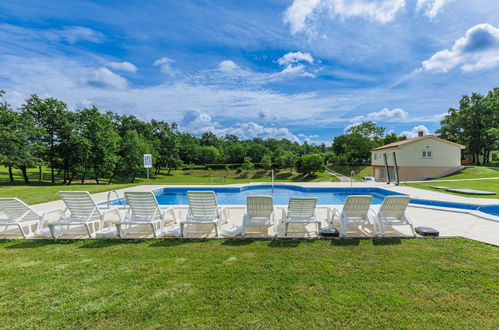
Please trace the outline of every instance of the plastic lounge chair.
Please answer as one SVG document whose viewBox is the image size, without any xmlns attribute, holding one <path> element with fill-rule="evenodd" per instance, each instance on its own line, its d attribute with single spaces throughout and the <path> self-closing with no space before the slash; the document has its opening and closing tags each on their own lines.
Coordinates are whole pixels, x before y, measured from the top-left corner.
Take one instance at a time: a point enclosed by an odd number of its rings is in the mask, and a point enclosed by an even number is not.
<svg viewBox="0 0 499 330">
<path fill-rule="evenodd" d="M 415 231 L 412 222 L 406 213 L 406 210 L 411 198 L 410 196 L 386 196 L 376 216 L 378 222 L 380 226 L 381 235 L 384 237 L 385 235 L 385 226 L 390 225 L 388 226 L 408 225 L 410 226 L 413 236 L 415 236 Z"/>
<path fill-rule="evenodd" d="M 270 196 L 247 196 L 246 212 L 243 219 L 243 231 L 242 235 L 245 235 L 247 226 L 270 227 L 274 226 L 274 234 L 277 234 L 275 217 L 273 203 L 273 198 Z"/>
<path fill-rule="evenodd" d="M 185 221 L 181 221 L 180 224 L 181 236 L 184 237 L 184 226 L 187 224 L 211 224 L 214 226 L 216 235 L 218 238 L 220 226 L 227 221 L 222 215 L 226 211 L 222 208 L 218 207 L 215 193 L 212 191 L 188 191 L 187 194 L 189 206 L 187 217 Z"/>
<path fill-rule="evenodd" d="M 52 237 L 55 238 L 59 237 L 65 234 L 70 227 L 75 226 L 81 226 L 85 228 L 85 233 L 91 238 L 95 238 L 95 233 L 103 228 L 105 217 L 113 211 L 121 221 L 121 217 L 117 209 L 111 209 L 107 211 L 99 209 L 92 197 L 87 191 L 61 191 L 60 195 L 66 206 L 66 208 L 58 221 L 48 224 Z M 62 227 L 61 232 L 57 231 L 57 227 Z"/>
<path fill-rule="evenodd" d="M 335 217 L 338 217 L 341 225 L 341 232 L 342 236 L 346 236 L 346 229 L 347 225 L 352 226 L 364 226 L 368 225 L 372 227 L 375 237 L 377 234 L 373 218 L 375 217 L 374 211 L 370 208 L 372 196 L 366 195 L 355 195 L 353 196 L 348 196 L 345 202 L 341 214 L 337 209 L 333 209 L 333 222 Z"/>
<path fill-rule="evenodd" d="M 62 214 L 63 209 L 56 209 L 40 213 L 34 210 L 22 201 L 17 198 L 0 198 L 0 214 L 4 214 L 7 218 L 0 218 L 0 226 L 5 227 L 5 231 L 0 234 L 1 235 L 7 231 L 9 226 L 13 226 L 18 228 L 24 238 L 28 238 L 32 237 L 34 233 L 42 229 L 45 219 L 50 213 L 55 213 Z M 28 232 L 27 232 L 22 228 L 27 226 Z M 32 228 L 33 225 L 36 229 L 34 232 Z"/>
<path fill-rule="evenodd" d="M 321 224 L 319 220 L 317 220 L 315 212 L 317 203 L 317 198 L 290 198 L 288 203 L 288 207 L 283 210 L 283 217 L 285 228 L 284 235 L 287 236 L 289 224 L 294 224 L 298 223 L 303 224 L 315 223 L 317 227 L 317 235 L 320 235 Z"/>
<path fill-rule="evenodd" d="M 117 231 L 119 237 L 123 237 L 128 233 L 131 228 L 142 226 L 150 226 L 152 233 L 155 238 L 161 235 L 166 219 L 166 213 L 171 210 L 171 208 L 161 209 L 157 202 L 155 195 L 151 192 L 125 192 L 125 199 L 129 207 L 125 217 L 124 221 L 116 223 Z"/>
</svg>

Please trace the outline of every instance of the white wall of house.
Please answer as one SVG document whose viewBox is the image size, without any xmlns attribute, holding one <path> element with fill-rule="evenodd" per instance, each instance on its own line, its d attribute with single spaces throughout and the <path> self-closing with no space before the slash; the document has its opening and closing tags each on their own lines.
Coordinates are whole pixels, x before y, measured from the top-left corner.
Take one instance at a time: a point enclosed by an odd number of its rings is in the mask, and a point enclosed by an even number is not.
<svg viewBox="0 0 499 330">
<path fill-rule="evenodd" d="M 384 161 L 383 154 L 387 152 L 388 162 L 389 166 L 394 164 L 392 153 L 395 151 L 398 166 L 415 166 L 422 167 L 426 166 L 437 167 L 457 167 L 461 165 L 461 147 L 441 140 L 429 137 L 425 139 L 421 139 L 410 143 L 404 144 L 399 147 L 383 149 L 378 151 L 372 151 L 372 165 L 384 166 Z"/>
</svg>

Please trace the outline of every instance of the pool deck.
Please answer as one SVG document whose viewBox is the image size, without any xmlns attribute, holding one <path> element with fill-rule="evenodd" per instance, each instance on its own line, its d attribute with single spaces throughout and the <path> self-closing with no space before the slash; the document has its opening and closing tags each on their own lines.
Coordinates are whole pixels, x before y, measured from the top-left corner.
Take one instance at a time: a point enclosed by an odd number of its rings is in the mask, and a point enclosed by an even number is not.
<svg viewBox="0 0 499 330">
<path fill-rule="evenodd" d="M 442 237 L 453 237 L 458 236 L 499 246 L 499 217 L 487 216 L 475 211 L 442 208 L 411 204 L 407 211 L 415 226 L 428 226 L 439 230 Z M 409 195 L 413 198 L 483 205 L 492 204 L 499 204 L 499 199 L 468 197 L 464 197 L 412 187 L 389 185 L 382 183 L 369 183 L 353 182 L 352 187 L 377 187 Z M 154 185 L 144 185 L 116 190 L 121 198 L 125 191 L 149 191 L 169 187 L 207 187 L 206 185 L 200 186 L 190 186 L 182 185 L 176 186 Z M 297 185 L 307 187 L 351 187 L 350 182 L 284 183 L 279 183 L 279 185 Z M 229 225 L 241 225 L 244 212 L 244 208 L 240 206 L 229 206 Z M 300 237 L 311 238 L 315 237 L 314 225 L 307 225 L 306 228 L 289 229 L 295 233 L 290 233 L 288 237 Z M 186 237 L 198 238 L 213 237 L 213 233 L 207 228 L 196 228 L 187 232 Z M 369 228 L 348 228 L 348 237 L 368 237 L 373 236 Z M 65 207 L 62 201 L 51 202 L 34 205 L 35 210 L 42 211 Z M 407 225 L 392 228 L 387 232 L 387 236 L 407 236 L 411 233 Z M 97 203 L 107 201 L 108 191 L 91 195 Z M 326 226 L 327 210 L 319 208 L 317 214 L 323 226 Z M 179 219 L 185 218 L 185 208 L 179 207 L 175 211 Z M 275 233 L 267 232 L 255 233 L 260 237 L 272 237 Z M 269 183 L 252 183 L 250 184 L 236 184 L 224 186 L 237 187 L 248 185 L 260 185 Z M 276 214 L 277 220 L 281 218 L 280 206 L 276 206 L 277 210 Z M 341 207 L 341 205 L 328 205 L 328 207 Z M 339 228 L 339 224 L 335 222 L 333 226 Z M 282 236 L 282 229 L 277 236 Z M 372 206 L 376 210 L 380 206 Z M 110 198 L 115 199 L 114 195 Z M 222 187 L 218 185 L 214 187 Z"/>
</svg>

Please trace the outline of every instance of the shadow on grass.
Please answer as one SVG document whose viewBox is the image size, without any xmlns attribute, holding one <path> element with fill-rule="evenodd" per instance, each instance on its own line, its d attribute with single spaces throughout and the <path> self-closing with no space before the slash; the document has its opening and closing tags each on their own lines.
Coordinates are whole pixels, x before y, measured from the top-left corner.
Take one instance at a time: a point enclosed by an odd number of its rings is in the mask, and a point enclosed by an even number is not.
<svg viewBox="0 0 499 330">
<path fill-rule="evenodd" d="M 143 242 L 143 240 L 123 239 L 98 239 L 100 240 L 87 241 L 81 246 L 78 248 L 105 248 L 107 247 L 119 245 L 136 244 Z"/>
<path fill-rule="evenodd" d="M 209 240 L 198 240 L 178 239 L 165 239 L 161 240 L 157 240 L 155 241 L 148 246 L 153 247 L 171 247 L 176 246 L 201 242 L 207 241 Z"/>
<path fill-rule="evenodd" d="M 40 239 L 40 240 L 36 239 L 38 240 L 32 240 L 18 241 L 13 245 L 9 245 L 4 248 L 7 249 L 17 249 L 36 248 L 45 246 L 50 245 L 64 245 L 76 243 L 78 241 L 70 240 L 53 240 L 49 239 L 45 240 Z M 1 243 L 8 242 L 5 240 L 1 241 L 0 242 Z"/>
<path fill-rule="evenodd" d="M 374 246 L 375 245 L 397 245 L 401 244 L 401 239 L 399 238 L 393 237 L 395 238 L 376 238 L 372 240 Z"/>
<path fill-rule="evenodd" d="M 252 239 L 228 239 L 230 240 L 225 240 L 222 244 L 222 245 L 227 246 L 243 246 L 251 244 L 256 240 Z"/>
<path fill-rule="evenodd" d="M 336 246 L 357 246 L 360 244 L 360 240 L 358 239 L 332 239 L 331 241 L 331 245 Z"/>
<path fill-rule="evenodd" d="M 301 240 L 297 239 L 290 239 L 288 240 L 272 240 L 268 245 L 269 247 L 278 248 L 293 248 L 298 247 L 298 246 L 301 242 Z"/>
</svg>

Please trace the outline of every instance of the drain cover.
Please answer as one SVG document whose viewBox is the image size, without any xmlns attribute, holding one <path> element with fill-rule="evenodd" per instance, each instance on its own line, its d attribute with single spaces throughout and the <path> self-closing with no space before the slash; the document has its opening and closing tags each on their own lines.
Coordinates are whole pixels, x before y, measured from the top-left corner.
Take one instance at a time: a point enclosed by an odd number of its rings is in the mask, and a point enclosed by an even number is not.
<svg viewBox="0 0 499 330">
<path fill-rule="evenodd" d="M 421 227 L 416 227 L 415 230 L 419 235 L 424 236 L 439 236 L 439 231 L 435 229 L 430 227 L 426 227 L 420 226 Z"/>
<path fill-rule="evenodd" d="M 339 235 L 339 231 L 335 228 L 322 228 L 320 232 L 321 237 L 322 236 L 333 237 L 338 237 Z"/>
</svg>

